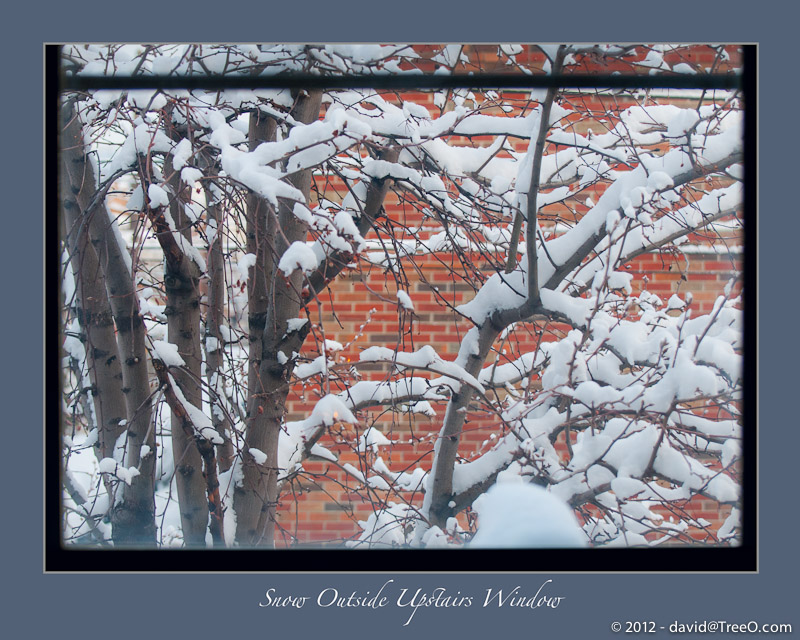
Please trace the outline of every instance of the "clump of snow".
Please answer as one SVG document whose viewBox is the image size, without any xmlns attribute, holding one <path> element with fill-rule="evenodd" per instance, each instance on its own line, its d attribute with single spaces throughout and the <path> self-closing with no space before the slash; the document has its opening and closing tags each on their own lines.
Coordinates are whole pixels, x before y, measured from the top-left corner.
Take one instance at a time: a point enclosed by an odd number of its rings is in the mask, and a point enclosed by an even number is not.
<svg viewBox="0 0 800 640">
<path fill-rule="evenodd" d="M 287 333 L 290 333 L 298 331 L 309 322 L 307 318 L 293 318 L 288 320 L 287 321 Z"/>
<path fill-rule="evenodd" d="M 318 259 L 313 249 L 304 242 L 296 241 L 288 248 L 279 261 L 278 268 L 288 277 L 295 271 L 299 269 L 307 274 L 313 272 L 318 266 Z"/>
<path fill-rule="evenodd" d="M 692 67 L 686 63 L 679 63 L 674 65 L 672 69 L 675 73 L 695 75 L 697 74 L 697 71 Z"/>
<path fill-rule="evenodd" d="M 98 464 L 98 472 L 111 475 L 126 483 L 127 485 L 131 485 L 132 479 L 141 474 L 136 467 L 129 467 L 127 468 L 121 465 L 113 458 L 103 458 Z"/>
<path fill-rule="evenodd" d="M 313 410 L 310 419 L 325 426 L 330 426 L 338 422 L 345 422 L 353 424 L 357 424 L 357 420 L 341 399 L 333 395 L 327 395 L 318 401 Z"/>
<path fill-rule="evenodd" d="M 238 271 L 241 282 L 247 282 L 249 278 L 249 270 L 256 265 L 257 258 L 255 254 L 251 253 L 246 253 L 238 261 L 236 266 Z"/>
<path fill-rule="evenodd" d="M 333 365 L 334 363 L 323 355 L 316 358 L 309 363 L 300 364 L 294 368 L 294 375 L 299 379 L 305 379 L 314 375 L 322 374 L 326 376 L 328 375 L 329 366 Z"/>
<path fill-rule="evenodd" d="M 417 492 L 423 489 L 427 474 L 421 467 L 415 467 L 412 472 L 403 471 L 399 472 L 393 472 L 387 465 L 381 457 L 377 457 L 373 463 L 372 467 L 375 471 L 392 480 L 393 486 L 403 491 Z"/>
<path fill-rule="evenodd" d="M 416 519 L 416 513 L 413 508 L 408 505 L 389 502 L 384 509 L 371 514 L 366 521 L 359 521 L 359 525 L 363 531 L 357 540 L 348 542 L 348 546 L 355 548 L 396 547 L 405 545 L 407 541 L 406 532 Z"/>
<path fill-rule="evenodd" d="M 162 187 L 152 183 L 148 188 L 149 207 L 154 208 L 164 207 L 169 205 L 170 199 L 168 192 Z"/>
<path fill-rule="evenodd" d="M 317 443 L 312 446 L 310 451 L 310 455 L 314 456 L 333 462 L 338 462 L 338 459 L 336 455 L 328 449 Z"/>
<path fill-rule="evenodd" d="M 396 295 L 399 303 L 405 309 L 409 311 L 414 311 L 414 306 L 408 294 L 404 291 L 398 290 Z"/>
<path fill-rule="evenodd" d="M 181 180 L 187 184 L 192 185 L 203 177 L 203 173 L 199 169 L 192 167 L 184 167 L 181 171 Z"/>
<path fill-rule="evenodd" d="M 250 454 L 258 465 L 262 465 L 266 464 L 267 460 L 267 454 L 259 449 L 252 447 L 251 446 L 248 450 Z"/>
<path fill-rule="evenodd" d="M 174 170 L 180 170 L 187 164 L 188 160 L 192 154 L 192 150 L 191 141 L 187 138 L 183 138 L 175 147 L 172 152 L 173 156 L 172 162 Z"/>
<path fill-rule="evenodd" d="M 206 336 L 205 341 L 206 349 L 207 353 L 212 353 L 216 351 L 220 348 L 220 341 L 216 337 L 212 336 Z"/>
<path fill-rule="evenodd" d="M 619 500 L 626 500 L 641 492 L 645 491 L 647 487 L 643 482 L 635 478 L 623 477 L 617 477 L 611 481 L 611 488 Z"/>
<path fill-rule="evenodd" d="M 278 467 L 284 470 L 291 470 L 302 461 L 304 449 L 309 441 L 318 438 L 321 429 L 339 422 L 358 424 L 357 420 L 343 399 L 335 395 L 329 394 L 318 401 L 308 418 L 303 420 L 286 423 L 280 435 L 278 450 Z"/>
<path fill-rule="evenodd" d="M 185 362 L 179 354 L 177 345 L 161 340 L 155 340 L 153 343 L 153 348 L 157 358 L 163 362 L 167 367 L 178 367 L 185 366 Z"/>
<path fill-rule="evenodd" d="M 678 310 L 683 308 L 687 304 L 682 300 L 674 293 L 669 299 L 667 303 L 667 310 Z"/>
<path fill-rule="evenodd" d="M 452 546 L 450 543 L 446 533 L 441 530 L 438 526 L 433 526 L 424 533 L 422 540 L 422 545 L 426 548 L 430 549 L 437 548 L 444 548 Z"/>
<path fill-rule="evenodd" d="M 734 536 L 736 528 L 741 527 L 741 513 L 739 509 L 734 507 L 732 508 L 731 513 L 725 521 L 718 531 L 718 535 L 719 539 L 723 540 Z"/>
<path fill-rule="evenodd" d="M 371 427 L 360 436 L 357 450 L 360 452 L 365 452 L 368 448 L 377 453 L 379 446 L 391 445 L 392 443 L 380 430 L 375 427 Z"/>
<path fill-rule="evenodd" d="M 484 548 L 566 548 L 587 546 L 587 537 L 583 532 L 572 509 L 565 503 L 539 486 L 526 483 L 505 482 L 494 485 L 490 490 L 475 501 L 474 507 L 480 517 L 478 530 L 469 546 Z"/>
</svg>

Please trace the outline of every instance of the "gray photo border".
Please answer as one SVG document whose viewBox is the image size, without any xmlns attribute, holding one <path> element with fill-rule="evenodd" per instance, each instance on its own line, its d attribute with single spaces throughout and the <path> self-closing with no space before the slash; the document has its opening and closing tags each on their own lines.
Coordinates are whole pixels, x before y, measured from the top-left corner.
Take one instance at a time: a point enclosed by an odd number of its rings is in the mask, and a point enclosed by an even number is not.
<svg viewBox="0 0 800 640">
<path fill-rule="evenodd" d="M 792 58 L 793 22 L 738 2 L 709 6 L 681 0 L 649 9 L 637 2 L 597 4 L 582 0 L 558 6 L 497 9 L 496 5 L 466 1 L 448 8 L 407 1 L 390 16 L 366 1 L 328 4 L 315 0 L 302 6 L 238 8 L 227 16 L 204 0 L 189 9 L 139 4 L 111 17 L 108 6 L 98 2 L 64 5 L 47 9 L 21 8 L 26 26 L 8 40 L 6 61 L 13 73 L 8 98 L 18 89 L 20 98 L 7 100 L 7 152 L 13 156 L 8 214 L 17 241 L 8 242 L 4 254 L 8 279 L 6 327 L 8 442 L 23 445 L 7 451 L 6 470 L 10 479 L 4 536 L 7 561 L 4 579 L 24 601 L 11 609 L 11 628 L 35 636 L 50 632 L 69 639 L 93 632 L 112 633 L 116 638 L 139 637 L 144 633 L 192 635 L 249 634 L 312 636 L 319 631 L 336 637 L 374 631 L 387 638 L 446 632 L 469 638 L 496 632 L 530 635 L 561 631 L 568 637 L 607 637 L 613 621 L 653 621 L 661 625 L 719 620 L 730 622 L 795 623 L 792 581 L 796 514 L 790 503 L 792 459 L 798 436 L 786 411 L 791 390 L 792 333 L 785 325 L 795 308 L 791 295 L 781 294 L 798 219 L 791 214 L 777 218 L 791 202 L 795 168 L 793 148 L 784 146 L 794 122 L 785 107 L 795 104 L 797 89 L 787 71 Z M 30 248 L 37 243 L 43 253 L 44 227 L 35 196 L 42 186 L 41 167 L 41 60 L 43 42 L 76 41 L 179 40 L 186 39 L 214 41 L 545 41 L 678 41 L 755 42 L 759 44 L 759 289 L 759 357 L 763 364 L 759 389 L 760 458 L 759 573 L 743 575 L 497 574 L 442 574 L 396 575 L 389 566 L 379 575 L 312 574 L 296 575 L 43 575 L 41 538 L 42 484 L 35 460 L 41 448 L 42 400 L 44 289 L 43 255 Z M 476 605 L 468 608 L 422 607 L 406 627 L 408 609 L 311 607 L 300 610 L 261 608 L 267 590 L 310 597 L 333 587 L 342 595 L 377 591 L 388 579 L 393 596 L 405 588 L 430 592 L 437 587 L 476 596 Z M 530 596 L 541 586 L 563 599 L 556 609 L 481 608 L 478 601 L 488 589 L 517 587 Z"/>
</svg>

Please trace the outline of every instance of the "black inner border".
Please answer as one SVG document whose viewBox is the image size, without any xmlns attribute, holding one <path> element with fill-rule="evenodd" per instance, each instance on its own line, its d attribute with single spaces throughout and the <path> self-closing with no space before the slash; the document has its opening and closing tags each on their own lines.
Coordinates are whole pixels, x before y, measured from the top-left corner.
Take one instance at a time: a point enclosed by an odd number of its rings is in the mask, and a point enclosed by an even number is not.
<svg viewBox="0 0 800 640">
<path fill-rule="evenodd" d="M 517 74 L 373 76 L 320 76 L 309 75 L 185 77 L 167 76 L 113 77 L 65 76 L 59 72 L 60 45 L 47 45 L 44 52 L 45 180 L 44 270 L 45 274 L 44 399 L 44 521 L 43 568 L 45 572 L 76 572 L 287 573 L 402 573 L 423 572 L 454 573 L 550 572 L 601 573 L 758 572 L 757 491 L 757 294 L 757 45 L 743 45 L 743 75 L 674 76 L 596 75 L 529 76 Z M 542 88 L 550 86 L 569 88 L 629 88 L 742 89 L 745 96 L 744 133 L 745 166 L 744 219 L 744 292 L 749 301 L 744 307 L 743 418 L 742 546 L 735 547 L 663 547 L 636 549 L 486 549 L 396 550 L 308 549 L 111 549 L 72 548 L 61 543 L 61 455 L 60 298 L 58 198 L 58 101 L 62 90 L 161 88 L 165 89 L 282 88 L 322 87 L 327 88 L 423 89 L 428 88 Z"/>
<path fill-rule="evenodd" d="M 733 89 L 742 87 L 741 77 L 736 74 L 680 75 L 584 74 L 532 75 L 508 73 L 433 75 L 408 74 L 404 75 L 347 75 L 327 76 L 315 74 L 284 73 L 271 76 L 248 76 L 231 74 L 218 76 L 117 76 L 61 75 L 61 90 L 84 91 L 106 89 L 216 90 L 235 89 L 341 89 L 354 88 L 384 90 L 464 89 L 579 88 L 629 89 Z"/>
</svg>

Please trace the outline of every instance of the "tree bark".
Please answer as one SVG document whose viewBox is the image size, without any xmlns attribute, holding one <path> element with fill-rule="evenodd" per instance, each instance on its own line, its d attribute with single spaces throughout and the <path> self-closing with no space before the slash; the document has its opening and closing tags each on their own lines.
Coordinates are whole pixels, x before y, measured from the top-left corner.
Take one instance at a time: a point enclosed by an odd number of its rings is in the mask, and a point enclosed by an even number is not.
<svg viewBox="0 0 800 640">
<path fill-rule="evenodd" d="M 219 547 L 224 546 L 223 527 L 223 511 L 219 488 L 216 457 L 214 445 L 211 441 L 198 435 L 196 426 L 189 415 L 187 410 L 174 391 L 166 365 L 160 360 L 154 358 L 153 363 L 155 371 L 166 400 L 172 412 L 173 429 L 179 428 L 185 433 L 187 438 L 195 443 L 203 462 L 202 476 L 204 480 L 208 497 L 209 527 L 213 545 Z"/>
<path fill-rule="evenodd" d="M 100 458 L 112 457 L 116 440 L 125 429 L 124 422 L 126 415 L 125 400 L 122 391 L 122 375 L 114 328 L 113 317 L 105 286 L 105 275 L 98 260 L 97 253 L 89 241 L 86 227 L 81 216 L 81 205 L 77 198 L 81 194 L 82 184 L 72 183 L 68 164 L 79 163 L 83 149 L 72 146 L 62 150 L 61 207 L 64 223 L 64 237 L 68 250 L 76 287 L 76 316 L 81 329 L 86 355 L 98 432 L 96 450 Z M 80 127 L 69 112 L 65 116 L 69 118 L 64 131 L 65 140 L 76 138 L 75 127 Z"/>
<path fill-rule="evenodd" d="M 224 440 L 224 444 L 217 447 L 217 457 L 220 473 L 230 469 L 234 458 L 232 426 L 221 410 L 221 398 L 225 396 L 223 383 L 219 379 L 219 372 L 223 363 L 223 338 L 220 327 L 224 320 L 225 281 L 224 274 L 223 235 L 222 229 L 223 219 L 217 206 L 213 201 L 213 195 L 207 187 L 205 191 L 206 205 L 209 221 L 213 220 L 216 225 L 216 234 L 208 249 L 207 263 L 208 281 L 208 306 L 205 322 L 206 336 L 216 339 L 216 350 L 206 350 L 206 374 L 209 387 L 211 391 L 209 395 L 209 405 L 211 409 L 213 426 Z"/>
<path fill-rule="evenodd" d="M 444 528 L 447 519 L 458 512 L 450 505 L 454 498 L 453 485 L 453 477 L 458 449 L 468 406 L 474 395 L 474 388 L 463 383 L 460 390 L 451 397 L 439 436 L 434 447 L 434 462 L 430 473 L 432 480 L 427 489 L 422 513 L 427 519 L 429 524 Z M 487 318 L 481 328 L 478 343 L 478 353 L 470 355 L 464 368 L 470 375 L 477 378 L 494 342 L 500 332 Z"/>
<path fill-rule="evenodd" d="M 112 536 L 116 546 L 152 546 L 156 544 L 154 484 L 155 458 L 155 433 L 151 423 L 151 398 L 147 370 L 147 354 L 145 346 L 145 326 L 140 312 L 133 278 L 111 225 L 102 194 L 98 192 L 94 172 L 87 159 L 80 125 L 70 107 L 65 107 L 62 113 L 66 127 L 62 129 L 61 148 L 69 154 L 66 170 L 73 192 L 77 189 L 76 198 L 83 224 L 87 225 L 90 241 L 97 253 L 98 263 L 103 265 L 106 277 L 105 285 L 117 330 L 117 344 L 122 374 L 122 391 L 125 399 L 127 422 L 126 450 L 123 465 L 136 468 L 141 472 L 133 478 L 130 485 L 121 484 L 111 510 Z M 142 446 L 148 447 L 148 455 L 141 457 Z"/>
<path fill-rule="evenodd" d="M 182 252 L 176 259 L 167 254 L 165 265 L 165 287 L 167 298 L 165 311 L 168 321 L 168 341 L 178 346 L 178 351 L 185 363 L 185 367 L 173 370 L 172 374 L 186 400 L 198 409 L 202 408 L 200 381 L 202 356 L 200 338 L 200 302 L 199 285 L 200 271 L 198 265 Z M 180 426 L 182 418 L 171 409 L 171 434 L 184 544 L 189 547 L 205 546 L 208 527 L 209 509 L 203 472 L 203 461 L 195 439 Z M 168 180 L 172 193 L 169 209 L 177 231 L 191 246 L 191 228 L 181 200 L 181 193 L 185 186 L 176 171 Z M 172 169 L 172 155 L 166 155 L 165 168 Z"/>
<path fill-rule="evenodd" d="M 276 248 L 273 243 L 277 234 L 275 214 L 269 203 L 260 195 L 251 191 L 246 197 L 247 253 L 256 256 L 255 264 L 247 283 L 248 291 L 248 388 L 250 392 L 258 387 L 259 368 L 261 363 L 261 343 L 265 325 L 273 274 L 279 257 L 275 256 Z M 276 140 L 277 122 L 257 109 L 250 114 L 249 133 L 249 150 L 253 151 L 260 143 Z"/>
<path fill-rule="evenodd" d="M 243 483 L 235 488 L 234 503 L 237 519 L 236 542 L 242 546 L 274 546 L 276 511 L 278 496 L 278 443 L 289 388 L 288 383 L 293 360 L 278 361 L 278 356 L 287 328 L 287 320 L 297 317 L 302 305 L 301 294 L 303 275 L 297 270 L 287 279 L 277 272 L 277 262 L 292 242 L 305 239 L 306 227 L 293 215 L 293 203 L 281 200 L 279 204 L 277 227 L 281 231 L 271 236 L 275 249 L 267 254 L 256 254 L 257 259 L 264 259 L 264 273 L 270 277 L 266 283 L 268 304 L 260 341 L 251 343 L 251 349 L 260 349 L 260 360 L 253 385 L 249 388 L 248 421 L 245 441 L 247 446 L 242 459 Z M 294 120 L 307 125 L 319 117 L 321 91 L 304 92 L 298 95 L 291 114 Z M 302 170 L 290 176 L 287 180 L 307 198 L 310 191 L 312 170 Z M 267 462 L 260 466 L 247 451 L 254 448 L 266 454 Z M 258 262 L 254 271 L 259 270 Z"/>
</svg>

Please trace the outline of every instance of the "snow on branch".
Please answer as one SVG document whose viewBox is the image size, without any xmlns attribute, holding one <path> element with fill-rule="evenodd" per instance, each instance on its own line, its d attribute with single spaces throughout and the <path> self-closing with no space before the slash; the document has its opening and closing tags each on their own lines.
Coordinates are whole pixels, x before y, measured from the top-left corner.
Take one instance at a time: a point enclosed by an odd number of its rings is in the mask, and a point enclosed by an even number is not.
<svg viewBox="0 0 800 640">
<path fill-rule="evenodd" d="M 396 380 L 376 381 L 359 381 L 340 394 L 341 399 L 345 399 L 352 410 L 359 411 L 372 406 L 387 405 L 397 405 L 427 401 L 439 401 L 446 400 L 447 396 L 438 391 L 439 385 L 427 378 L 408 376 Z"/>
<path fill-rule="evenodd" d="M 294 470 L 311 451 L 325 428 L 339 422 L 358 424 L 357 420 L 343 400 L 335 395 L 327 395 L 317 402 L 310 416 L 304 420 L 286 423 L 285 428 L 282 432 L 279 442 L 278 457 L 278 466 L 284 476 Z"/>
<path fill-rule="evenodd" d="M 443 360 L 431 345 L 426 345 L 414 353 L 399 352 L 383 347 L 370 347 L 362 351 L 359 358 L 361 362 L 390 362 L 399 367 L 415 369 L 422 369 L 447 376 L 431 383 L 448 386 L 456 392 L 460 389 L 463 382 L 483 394 L 486 390 L 479 381 L 456 363 Z"/>
</svg>

